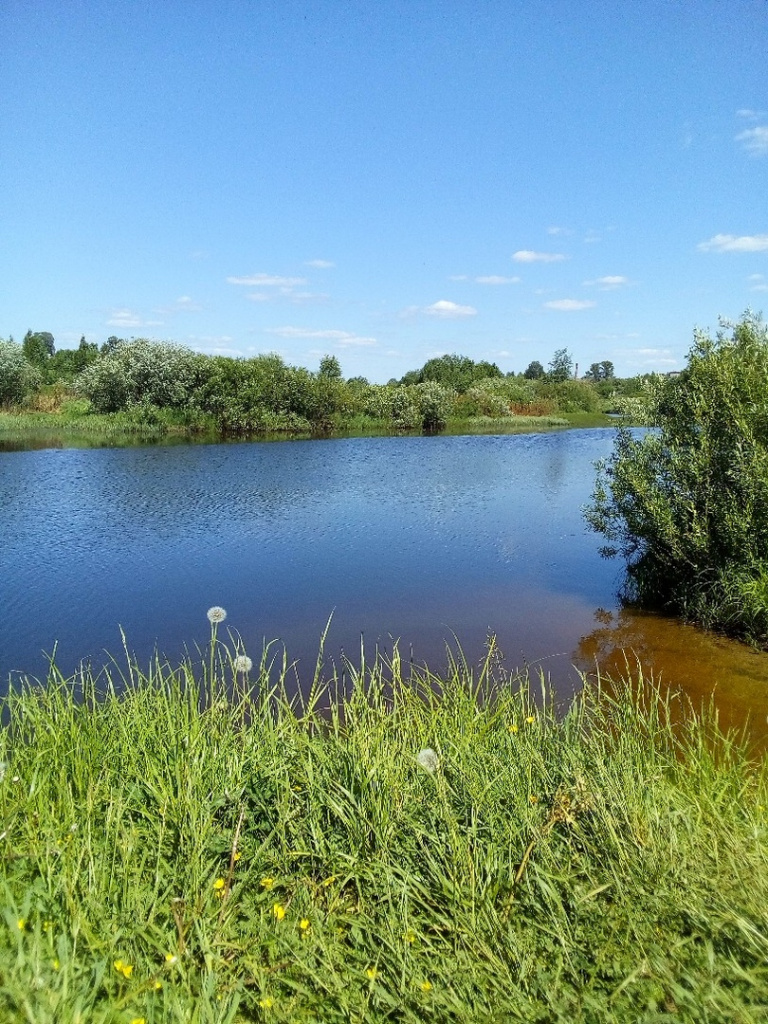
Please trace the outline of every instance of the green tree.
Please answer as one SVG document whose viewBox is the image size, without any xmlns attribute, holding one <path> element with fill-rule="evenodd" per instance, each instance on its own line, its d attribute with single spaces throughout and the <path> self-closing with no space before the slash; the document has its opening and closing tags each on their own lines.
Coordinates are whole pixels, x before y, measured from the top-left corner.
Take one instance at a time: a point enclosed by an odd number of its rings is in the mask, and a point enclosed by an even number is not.
<svg viewBox="0 0 768 1024">
<path fill-rule="evenodd" d="M 562 348 L 556 350 L 549 364 L 549 368 L 547 376 L 550 380 L 557 381 L 562 381 L 570 379 L 573 375 L 573 360 L 567 348 Z"/>
<path fill-rule="evenodd" d="M 545 374 L 544 366 L 537 360 L 535 360 L 530 362 L 523 375 L 526 379 L 535 380 L 543 378 Z"/>
<path fill-rule="evenodd" d="M 592 363 L 587 371 L 584 375 L 584 379 L 596 382 L 613 379 L 614 377 L 614 368 L 613 364 L 609 359 L 604 361 Z"/>
<path fill-rule="evenodd" d="M 319 376 L 327 380 L 342 380 L 342 372 L 339 360 L 336 356 L 330 355 L 324 355 L 320 361 Z"/>
<path fill-rule="evenodd" d="M 22 347 L 24 357 L 32 364 L 42 368 L 55 353 L 54 336 L 48 332 L 33 332 L 28 330 L 23 340 Z"/>
<path fill-rule="evenodd" d="M 605 555 L 623 554 L 627 561 L 626 595 L 639 603 L 682 615 L 707 627 L 733 632 L 768 647 L 768 331 L 763 321 L 748 311 L 736 325 L 727 325 L 713 338 L 697 330 L 685 370 L 676 377 L 658 377 L 648 384 L 650 417 L 658 429 L 641 437 L 625 429 L 619 431 L 613 455 L 601 465 L 591 505 L 585 510 L 589 525 L 606 537 Z"/>
<path fill-rule="evenodd" d="M 420 370 L 407 373 L 401 380 L 400 384 L 407 385 L 434 382 L 462 394 L 479 381 L 491 378 L 500 378 L 504 376 L 496 364 L 485 361 L 476 362 L 468 357 L 452 354 L 429 359 Z"/>
</svg>

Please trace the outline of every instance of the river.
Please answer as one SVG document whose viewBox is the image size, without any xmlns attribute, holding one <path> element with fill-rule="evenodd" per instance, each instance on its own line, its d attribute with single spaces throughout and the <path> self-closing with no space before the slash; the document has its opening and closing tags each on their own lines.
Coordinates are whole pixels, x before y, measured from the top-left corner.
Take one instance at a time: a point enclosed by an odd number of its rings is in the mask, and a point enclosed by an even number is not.
<svg viewBox="0 0 768 1024">
<path fill-rule="evenodd" d="M 221 604 L 228 612 L 227 623 L 255 658 L 267 639 L 284 643 L 302 681 L 311 675 L 322 631 L 332 615 L 326 651 L 334 658 L 391 649 L 397 639 L 402 654 L 439 669 L 445 662 L 445 645 L 459 640 L 469 662 L 480 660 L 488 634 L 496 634 L 508 668 L 527 665 L 546 674 L 563 697 L 579 686 L 578 670 L 621 669 L 638 658 L 644 669 L 684 688 L 698 703 L 714 691 L 724 724 L 742 724 L 749 715 L 756 730 L 768 731 L 768 656 L 665 618 L 622 609 L 617 597 L 622 564 L 599 557 L 600 538 L 585 529 L 580 510 L 593 489 L 595 460 L 611 452 L 613 430 L 595 429 L 509 436 L 393 437 L 288 442 L 161 446 L 112 449 L 56 449 L 0 452 L 0 679 L 24 672 L 41 678 L 55 646 L 58 667 L 69 674 L 83 658 L 99 666 L 122 651 L 121 628 L 130 647 L 144 663 L 156 649 L 174 660 L 208 639 L 207 607 Z"/>
</svg>

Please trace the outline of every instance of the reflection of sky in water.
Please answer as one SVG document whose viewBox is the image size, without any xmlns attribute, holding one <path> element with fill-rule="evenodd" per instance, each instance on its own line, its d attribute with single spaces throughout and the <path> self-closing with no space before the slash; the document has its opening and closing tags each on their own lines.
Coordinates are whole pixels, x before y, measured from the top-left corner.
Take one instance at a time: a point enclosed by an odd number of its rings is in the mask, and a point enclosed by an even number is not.
<svg viewBox="0 0 768 1024">
<path fill-rule="evenodd" d="M 101 663 L 103 649 L 119 649 L 118 623 L 141 658 L 156 646 L 175 659 L 186 642 L 206 641 L 206 607 L 221 603 L 253 654 L 265 638 L 280 637 L 303 665 L 312 661 L 328 615 L 335 611 L 328 649 L 358 651 L 362 631 L 367 646 L 391 647 L 393 636 L 419 660 L 442 663 L 445 639 L 456 633 L 473 661 L 480 657 L 487 632 L 496 632 L 509 663 L 530 662 L 542 666 L 564 688 L 572 688 L 580 638 L 593 632 L 595 608 L 615 611 L 619 564 L 598 557 L 599 538 L 585 530 L 579 509 L 591 496 L 595 460 L 611 452 L 612 430 L 495 437 L 373 438 L 310 442 L 0 453 L 0 600 L 14 613 L 0 618 L 0 670 L 43 671 L 41 653 L 58 640 L 62 667 L 69 671 L 82 656 Z"/>
</svg>

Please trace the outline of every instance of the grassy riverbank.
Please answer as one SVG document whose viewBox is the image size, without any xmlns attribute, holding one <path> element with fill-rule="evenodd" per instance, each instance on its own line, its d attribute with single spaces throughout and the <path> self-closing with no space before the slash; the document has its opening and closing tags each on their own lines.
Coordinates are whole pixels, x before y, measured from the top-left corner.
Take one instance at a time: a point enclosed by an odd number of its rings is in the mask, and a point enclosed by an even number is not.
<svg viewBox="0 0 768 1024">
<path fill-rule="evenodd" d="M 147 443 L 182 441 L 220 441 L 230 439 L 231 435 L 221 432 L 211 416 L 175 410 L 136 410 L 113 413 L 95 413 L 83 400 L 70 400 L 61 408 L 50 411 L 22 409 L 0 411 L 0 448 L 17 445 L 33 447 L 116 447 Z M 602 413 L 559 413 L 552 415 L 510 415 L 498 418 L 483 416 L 449 419 L 441 433 L 452 434 L 493 434 L 535 432 L 577 427 L 615 425 L 615 420 Z M 384 436 L 422 432 L 395 430 L 389 420 L 360 416 L 345 421 L 322 435 L 327 437 Z M 291 438 L 309 438 L 317 435 L 308 430 L 284 429 L 240 438 L 272 440 Z"/>
<path fill-rule="evenodd" d="M 558 715 L 524 679 L 504 677 L 492 658 L 478 672 L 458 662 L 442 681 L 397 662 L 347 674 L 343 707 L 333 684 L 318 688 L 303 709 L 286 701 L 284 669 L 248 665 L 217 644 L 203 669 L 129 666 L 115 691 L 87 676 L 67 682 L 52 673 L 47 687 L 11 695 L 3 709 L 11 727 L 0 735 L 3 923 L 0 927 L 0 1019 L 31 1022 L 420 1021 L 759 1021 L 768 1013 L 768 774 L 738 743 L 719 734 L 715 724 L 647 685 L 588 687 L 566 715 Z"/>
</svg>

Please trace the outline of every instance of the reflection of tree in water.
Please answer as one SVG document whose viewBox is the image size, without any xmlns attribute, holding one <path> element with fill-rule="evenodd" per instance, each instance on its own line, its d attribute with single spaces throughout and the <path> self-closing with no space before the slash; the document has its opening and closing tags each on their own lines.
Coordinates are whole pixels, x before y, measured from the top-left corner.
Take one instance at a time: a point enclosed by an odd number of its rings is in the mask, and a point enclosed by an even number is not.
<svg viewBox="0 0 768 1024">
<path fill-rule="evenodd" d="M 708 704 L 713 696 L 723 727 L 742 727 L 750 720 L 752 734 L 765 736 L 768 719 L 768 654 L 753 650 L 737 642 L 711 634 L 672 618 L 624 607 L 615 613 L 599 608 L 595 613 L 595 629 L 581 639 L 573 656 L 574 665 L 589 675 L 599 672 L 602 677 L 637 679 L 640 673 L 647 679 L 652 678 L 664 688 L 678 688 L 686 694 L 696 709 Z"/>
</svg>

